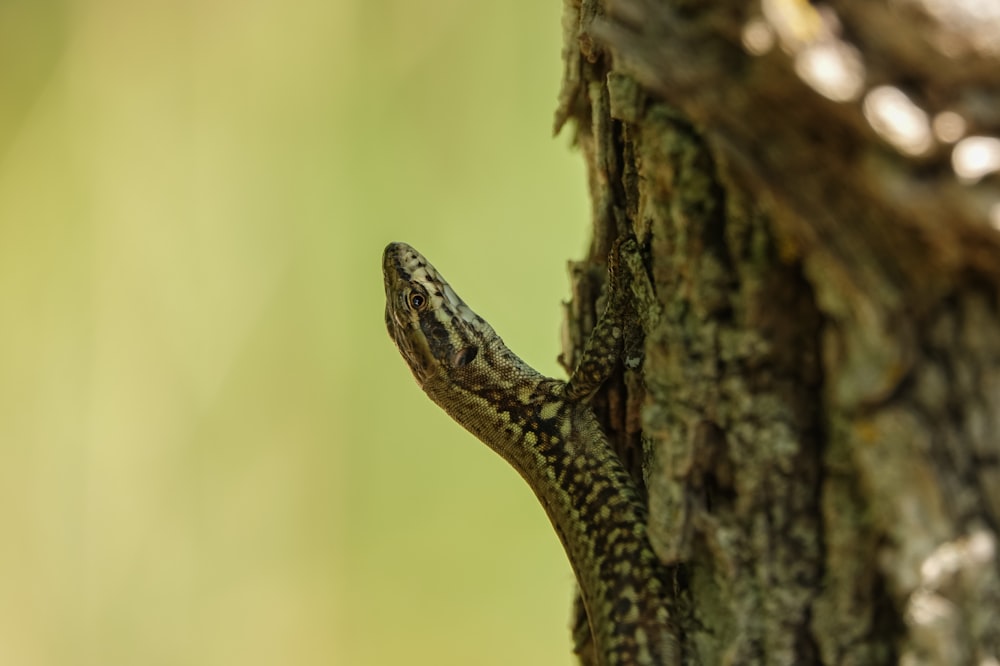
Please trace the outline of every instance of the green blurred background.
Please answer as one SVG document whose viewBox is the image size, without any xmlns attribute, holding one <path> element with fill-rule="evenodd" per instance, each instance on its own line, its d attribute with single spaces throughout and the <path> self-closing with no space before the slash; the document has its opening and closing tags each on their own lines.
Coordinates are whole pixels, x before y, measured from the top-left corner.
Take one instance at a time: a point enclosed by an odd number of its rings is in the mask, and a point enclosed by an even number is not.
<svg viewBox="0 0 1000 666">
<path fill-rule="evenodd" d="M 582 159 L 550 131 L 561 71 L 559 1 L 487 3 L 449 0 L 222 1 L 10 0 L 0 3 L 0 623 L 0 665 L 431 664 L 570 664 L 568 621 L 573 578 L 555 536 L 528 488 L 498 457 L 455 425 L 419 391 L 384 330 L 380 258 L 385 242 L 404 239 L 422 250 L 524 359 L 556 375 L 561 301 L 568 294 L 564 259 L 582 255 L 588 218 Z"/>
</svg>

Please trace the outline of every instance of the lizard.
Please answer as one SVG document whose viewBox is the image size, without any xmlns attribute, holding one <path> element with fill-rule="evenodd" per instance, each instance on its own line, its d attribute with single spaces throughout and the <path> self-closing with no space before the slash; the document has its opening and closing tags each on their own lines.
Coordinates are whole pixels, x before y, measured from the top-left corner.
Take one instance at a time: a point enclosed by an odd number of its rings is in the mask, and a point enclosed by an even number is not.
<svg viewBox="0 0 1000 666">
<path fill-rule="evenodd" d="M 486 321 L 474 312 L 420 253 L 405 243 L 389 243 L 382 256 L 386 299 L 385 320 L 390 335 L 421 389 L 456 421 L 512 465 L 528 483 L 550 519 L 575 572 L 594 642 L 596 657 L 603 666 L 677 664 L 680 659 L 676 633 L 667 605 L 668 575 L 651 547 L 647 532 L 647 510 L 634 481 L 614 451 L 588 400 L 608 376 L 622 350 L 626 304 L 618 270 L 620 252 L 639 253 L 635 239 L 617 242 L 609 261 L 608 303 L 569 382 L 543 376 L 514 354 Z"/>
</svg>

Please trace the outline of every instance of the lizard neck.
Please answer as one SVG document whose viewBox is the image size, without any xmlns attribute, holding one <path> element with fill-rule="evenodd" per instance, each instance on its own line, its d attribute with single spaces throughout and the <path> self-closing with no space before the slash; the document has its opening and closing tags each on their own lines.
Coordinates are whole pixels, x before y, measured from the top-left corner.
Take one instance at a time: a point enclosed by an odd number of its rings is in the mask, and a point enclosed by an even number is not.
<svg viewBox="0 0 1000 666">
<path fill-rule="evenodd" d="M 598 651 L 607 666 L 618 664 L 672 664 L 674 651 L 664 599 L 667 582 L 663 578 L 663 568 L 650 545 L 647 533 L 647 511 L 629 474 L 617 456 L 588 404 L 565 398 L 567 383 L 545 377 L 521 363 L 501 373 L 513 381 L 501 388 L 486 386 L 470 388 L 449 380 L 437 390 L 428 384 L 425 389 L 455 420 L 508 461 L 528 483 L 545 510 L 562 543 L 579 582 Z"/>
</svg>

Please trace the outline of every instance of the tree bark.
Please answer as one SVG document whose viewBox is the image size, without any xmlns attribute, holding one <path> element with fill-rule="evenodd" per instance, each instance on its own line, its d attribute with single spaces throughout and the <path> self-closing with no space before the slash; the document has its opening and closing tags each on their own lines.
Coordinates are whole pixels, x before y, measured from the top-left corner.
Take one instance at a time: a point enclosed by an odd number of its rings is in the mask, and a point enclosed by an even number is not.
<svg viewBox="0 0 1000 666">
<path fill-rule="evenodd" d="M 761 5 L 724 0 L 565 0 L 565 73 L 556 124 L 571 123 L 589 170 L 595 235 L 588 260 L 574 265 L 574 300 L 567 312 L 569 357 L 592 325 L 601 265 L 615 237 L 633 232 L 648 249 L 648 269 L 656 300 L 639 312 L 646 335 L 642 369 L 614 379 L 600 397 L 603 416 L 648 489 L 653 547 L 677 579 L 672 611 L 678 619 L 685 664 L 998 664 L 1000 659 L 1000 586 L 997 547 L 1000 491 L 1000 232 L 1000 178 L 962 162 L 963 138 L 1000 136 L 1000 17 L 963 22 L 933 2 L 840 0 L 821 8 L 796 0 L 765 0 Z M 814 66 L 825 55 L 834 69 Z"/>
</svg>

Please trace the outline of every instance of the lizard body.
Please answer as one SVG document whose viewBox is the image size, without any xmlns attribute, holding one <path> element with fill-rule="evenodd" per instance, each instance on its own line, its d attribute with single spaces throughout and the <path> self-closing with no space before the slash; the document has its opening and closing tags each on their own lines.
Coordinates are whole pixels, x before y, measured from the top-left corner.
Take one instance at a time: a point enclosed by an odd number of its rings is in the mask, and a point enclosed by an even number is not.
<svg viewBox="0 0 1000 666">
<path fill-rule="evenodd" d="M 650 546 L 647 534 L 647 511 L 637 488 L 602 430 L 587 400 L 609 373 L 622 347 L 621 303 L 616 286 L 612 283 L 607 311 L 595 329 L 582 360 L 569 383 L 541 375 L 509 350 L 489 324 L 470 309 L 423 256 L 405 243 L 391 243 L 384 252 L 383 268 L 386 296 L 386 325 L 422 390 L 460 424 L 509 462 L 527 481 L 547 513 L 567 553 L 578 580 L 599 659 L 606 666 L 630 664 L 674 664 L 679 659 L 665 599 L 667 584 L 664 569 Z"/>
</svg>

